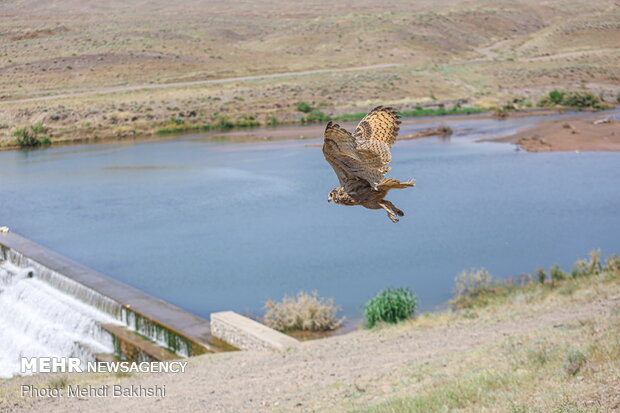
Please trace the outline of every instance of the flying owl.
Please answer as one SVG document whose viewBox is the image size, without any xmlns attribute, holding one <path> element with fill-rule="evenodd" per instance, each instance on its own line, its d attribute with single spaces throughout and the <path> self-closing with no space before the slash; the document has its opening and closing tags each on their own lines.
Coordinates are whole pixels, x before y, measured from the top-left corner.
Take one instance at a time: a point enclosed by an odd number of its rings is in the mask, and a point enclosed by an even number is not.
<svg viewBox="0 0 620 413">
<path fill-rule="evenodd" d="M 387 213 L 388 218 L 394 223 L 398 222 L 398 217 L 405 214 L 385 198 L 389 190 L 411 187 L 415 185 L 414 181 L 401 182 L 395 179 L 385 179 L 384 177 L 391 168 L 387 166 L 391 161 L 390 149 L 394 142 L 399 130 L 400 118 L 393 108 L 378 106 L 362 119 L 352 134 L 332 122 L 328 122 L 324 135 L 323 153 L 326 159 L 333 168 L 341 185 L 328 193 L 328 202 L 350 206 L 359 205 L 371 209 L 384 209 Z"/>
</svg>

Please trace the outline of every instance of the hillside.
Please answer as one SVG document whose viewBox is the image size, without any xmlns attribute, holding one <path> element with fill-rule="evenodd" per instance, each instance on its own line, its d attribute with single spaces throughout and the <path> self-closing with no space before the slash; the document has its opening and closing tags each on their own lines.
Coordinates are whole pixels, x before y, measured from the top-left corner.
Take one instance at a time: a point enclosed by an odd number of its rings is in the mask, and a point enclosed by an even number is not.
<svg viewBox="0 0 620 413">
<path fill-rule="evenodd" d="M 559 87 L 589 89 L 613 102 L 620 89 L 618 78 L 620 71 L 620 11 L 613 1 L 587 2 L 582 0 L 538 2 L 479 1 L 395 1 L 386 5 L 368 1 L 335 3 L 322 0 L 301 3 L 280 1 L 227 3 L 186 1 L 173 3 L 161 1 L 107 2 L 62 0 L 52 3 L 30 0 L 0 3 L 0 107 L 0 143 L 10 144 L 14 129 L 42 122 L 52 140 L 62 139 L 123 138 L 147 135 L 166 126 L 171 118 L 183 118 L 192 124 L 213 120 L 224 114 L 232 119 L 252 117 L 265 124 L 271 117 L 281 122 L 298 121 L 302 114 L 295 109 L 298 101 L 305 101 L 327 113 L 359 112 L 379 103 L 415 106 L 450 99 L 468 99 L 470 104 L 497 105 L 517 99 L 535 101 L 542 92 Z M 357 67 L 361 70 L 239 80 L 235 77 Z M 217 84 L 186 84 L 219 79 L 231 79 Z M 155 90 L 144 86 L 163 86 Z"/>
</svg>

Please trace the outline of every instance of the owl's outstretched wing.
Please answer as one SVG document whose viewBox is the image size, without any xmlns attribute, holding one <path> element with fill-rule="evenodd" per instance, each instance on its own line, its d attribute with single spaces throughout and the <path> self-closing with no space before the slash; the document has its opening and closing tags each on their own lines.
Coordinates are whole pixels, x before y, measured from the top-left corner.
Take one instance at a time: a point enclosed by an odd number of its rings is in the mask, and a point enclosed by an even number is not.
<svg viewBox="0 0 620 413">
<path fill-rule="evenodd" d="M 398 134 L 400 122 L 400 117 L 394 109 L 389 107 L 378 106 L 362 119 L 354 131 L 353 136 L 356 142 L 357 149 L 362 159 L 373 159 L 374 163 L 378 157 L 381 164 L 377 171 L 380 176 L 379 180 L 371 183 L 375 189 L 385 175 L 391 169 L 387 166 L 391 161 L 391 155 L 390 150 Z"/>
<path fill-rule="evenodd" d="M 361 179 L 366 181 L 374 187 L 382 180 L 383 176 L 379 171 L 383 165 L 381 159 L 377 156 L 362 155 L 358 149 L 358 144 L 355 138 L 350 133 L 333 122 L 329 122 L 326 127 L 324 138 L 323 151 L 325 158 L 335 171 L 340 183 L 345 189 Z"/>
</svg>

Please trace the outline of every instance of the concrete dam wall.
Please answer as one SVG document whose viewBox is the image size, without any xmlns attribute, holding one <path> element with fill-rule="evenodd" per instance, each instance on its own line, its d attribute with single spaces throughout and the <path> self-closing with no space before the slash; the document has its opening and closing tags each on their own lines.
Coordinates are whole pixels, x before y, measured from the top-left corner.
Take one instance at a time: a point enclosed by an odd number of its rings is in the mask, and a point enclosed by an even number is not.
<svg viewBox="0 0 620 413">
<path fill-rule="evenodd" d="M 209 321 L 147 294 L 122 282 L 93 270 L 13 233 L 0 233 L 0 349 L 0 377 L 10 377 L 18 372 L 19 357 L 50 356 L 80 357 L 83 362 L 98 360 L 107 361 L 118 360 L 145 361 L 186 357 L 223 350 L 225 345 L 212 338 Z"/>
</svg>

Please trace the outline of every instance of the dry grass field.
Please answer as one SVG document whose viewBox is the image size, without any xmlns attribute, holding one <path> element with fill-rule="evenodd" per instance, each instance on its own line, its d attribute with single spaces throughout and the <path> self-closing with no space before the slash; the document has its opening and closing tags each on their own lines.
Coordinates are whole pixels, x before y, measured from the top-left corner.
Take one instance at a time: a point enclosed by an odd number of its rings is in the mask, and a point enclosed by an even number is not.
<svg viewBox="0 0 620 413">
<path fill-rule="evenodd" d="M 293 2 L 280 0 L 239 2 L 138 0 L 128 1 L 63 0 L 52 2 L 37 0 L 0 1 L 0 145 L 12 145 L 15 128 L 41 123 L 52 141 L 134 137 L 151 135 L 177 118 L 190 125 L 213 121 L 224 115 L 231 119 L 254 117 L 258 122 L 296 122 L 302 115 L 295 107 L 301 100 L 328 114 L 363 111 L 378 103 L 411 107 L 454 99 L 467 99 L 471 105 L 493 106 L 521 98 L 535 102 L 542 93 L 555 88 L 588 89 L 614 103 L 620 88 L 620 9 L 615 1 L 553 0 L 542 3 L 536 1 L 440 0 L 374 2 L 363 0 Z M 299 76 L 286 73 L 325 70 Z M 362 68 L 349 71 L 333 71 L 329 69 Z M 281 76 L 256 78 L 273 73 Z"/>
</svg>

